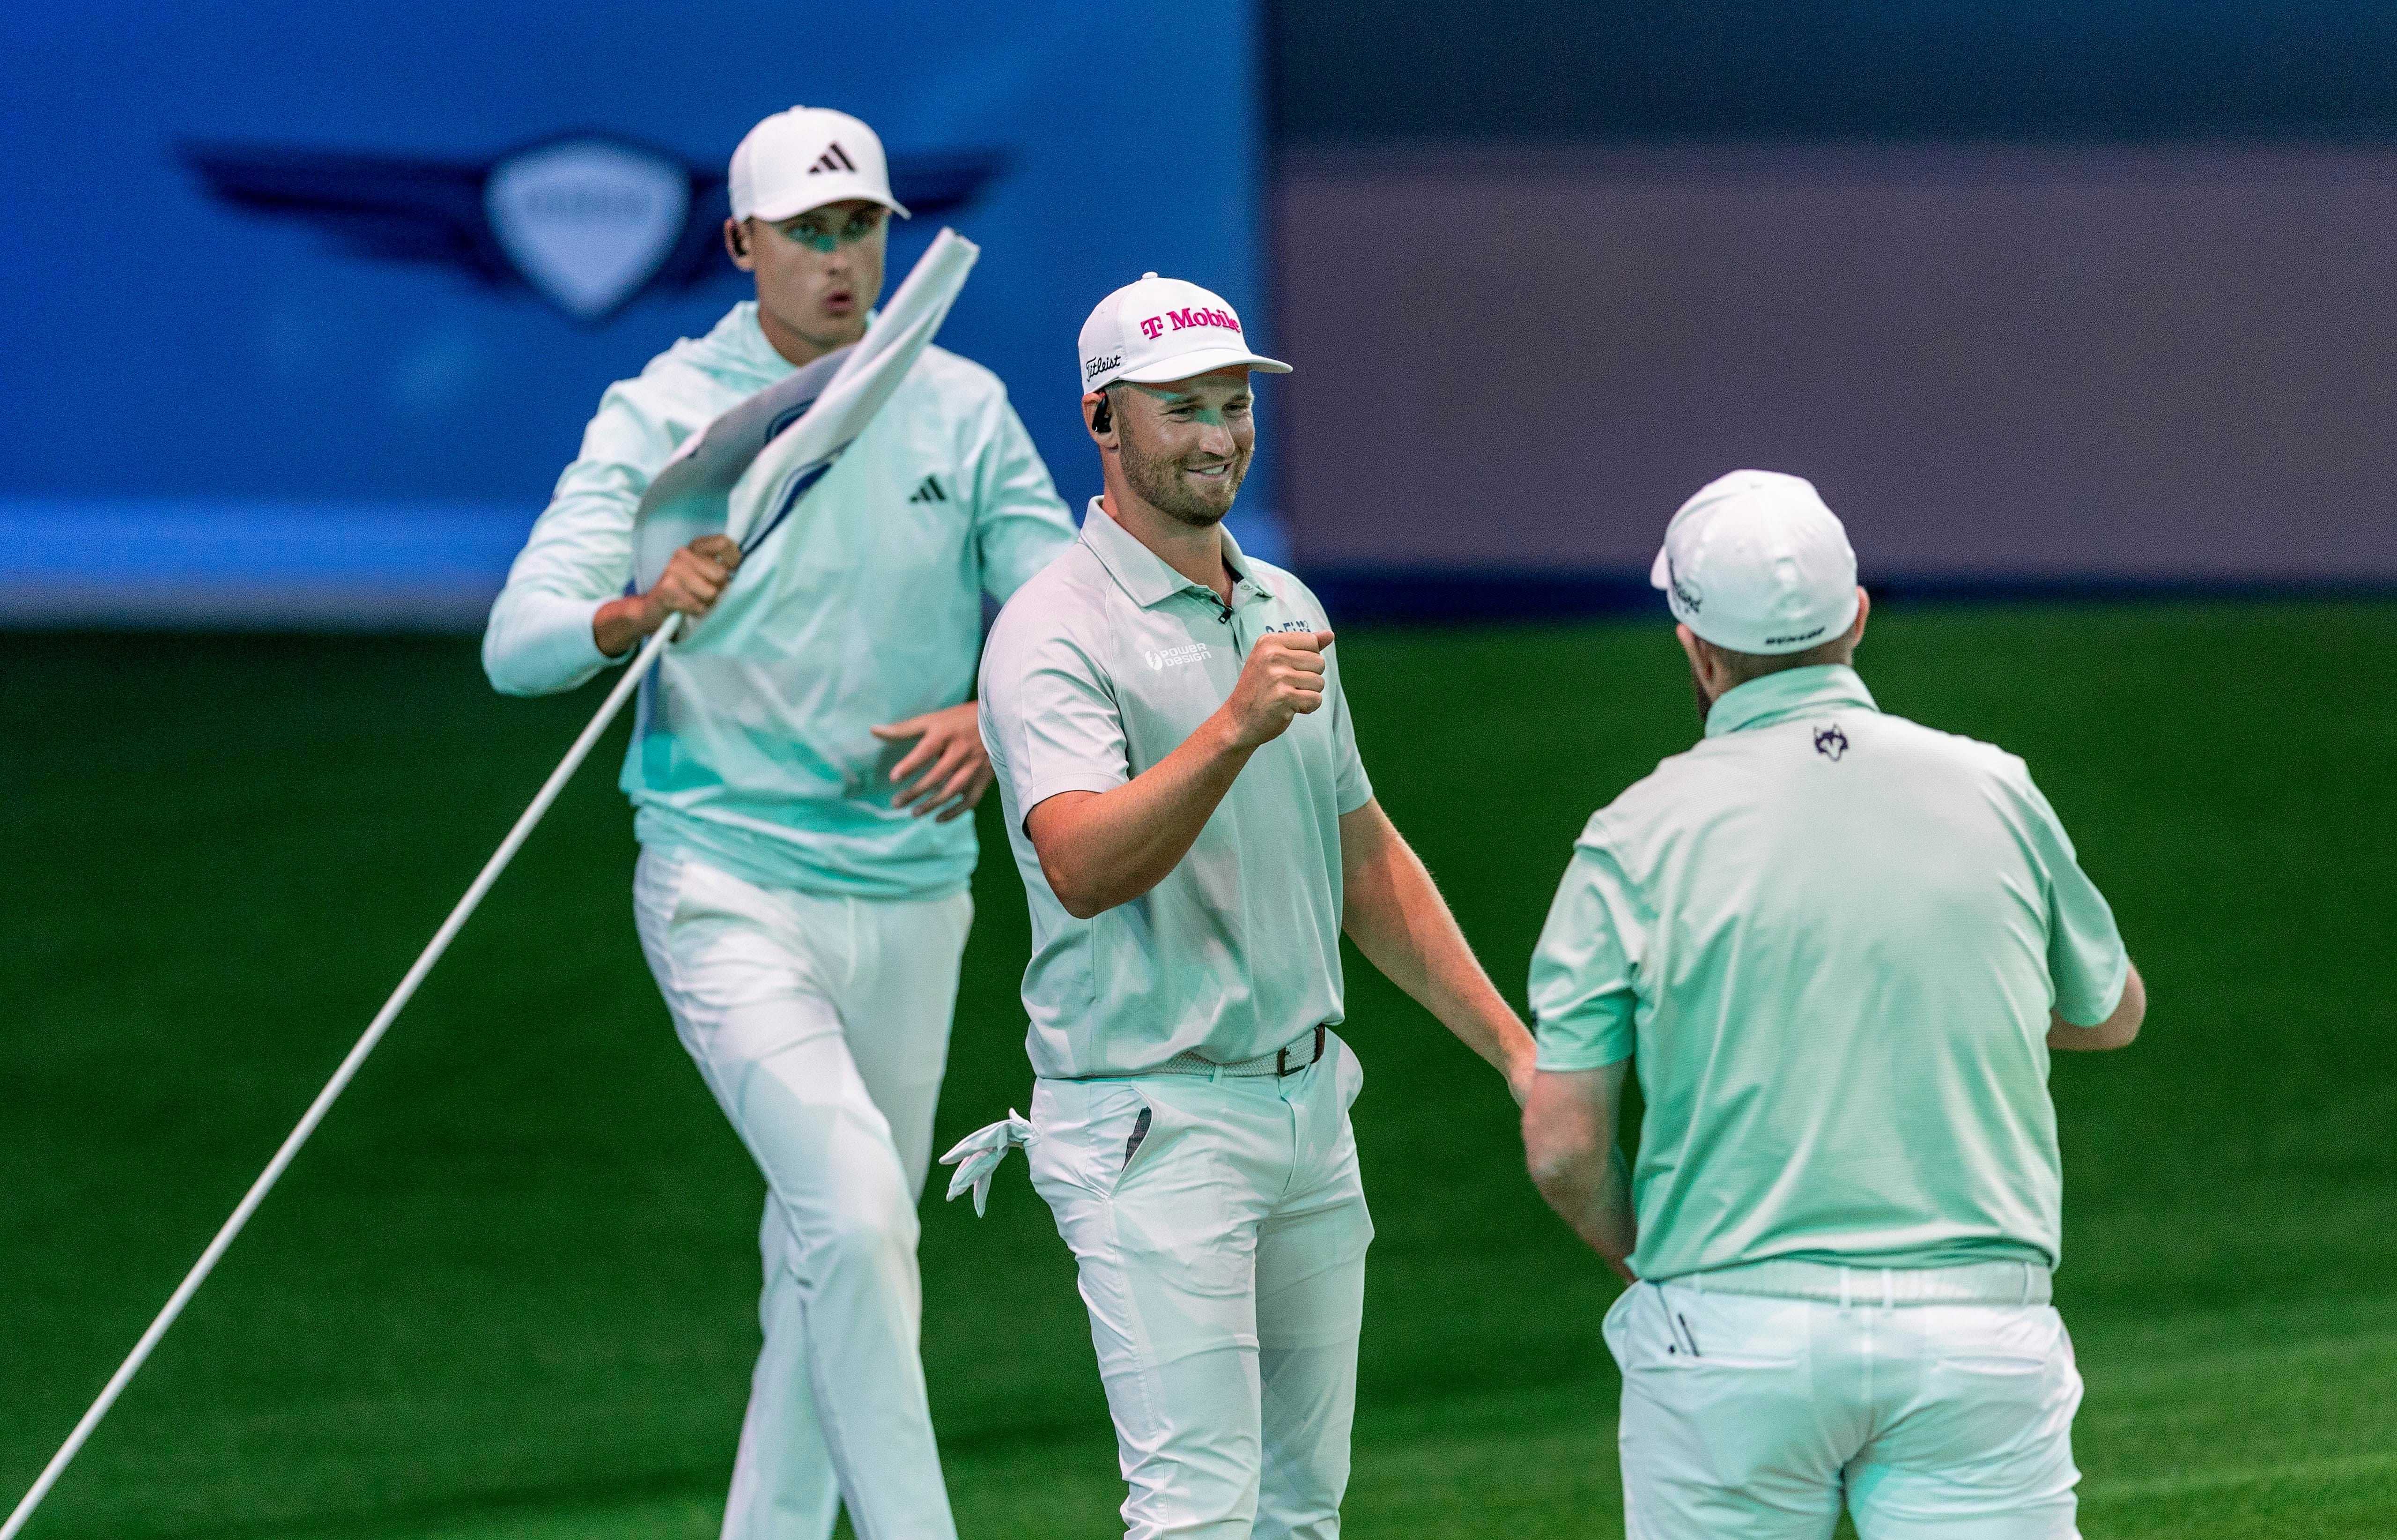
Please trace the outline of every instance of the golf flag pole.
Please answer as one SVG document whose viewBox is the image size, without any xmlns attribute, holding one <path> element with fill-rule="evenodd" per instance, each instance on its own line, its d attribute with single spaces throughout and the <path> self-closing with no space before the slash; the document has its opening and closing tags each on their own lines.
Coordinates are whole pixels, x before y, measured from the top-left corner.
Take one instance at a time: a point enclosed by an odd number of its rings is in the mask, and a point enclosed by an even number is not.
<svg viewBox="0 0 2397 1540">
<path fill-rule="evenodd" d="M 0 1540 L 13 1540 L 248 1223 L 544 814 L 676 632 L 683 616 L 675 614 L 653 635 L 566 755 L 275 1155 L 0 1530 Z"/>
<path fill-rule="evenodd" d="M 788 409 L 780 433 L 771 426 L 729 486 L 715 489 L 712 504 L 724 510 L 713 526 L 752 549 L 783 522 L 894 391 L 944 317 L 979 251 L 972 244 L 944 229 L 863 341 L 848 349 L 817 395 Z M 682 628 L 686 617 L 676 612 L 652 635 L 238 1204 L 0 1529 L 0 1540 L 14 1540 L 267 1197 L 598 741 Z M 688 499 L 678 511 L 688 520 L 693 504 Z"/>
</svg>

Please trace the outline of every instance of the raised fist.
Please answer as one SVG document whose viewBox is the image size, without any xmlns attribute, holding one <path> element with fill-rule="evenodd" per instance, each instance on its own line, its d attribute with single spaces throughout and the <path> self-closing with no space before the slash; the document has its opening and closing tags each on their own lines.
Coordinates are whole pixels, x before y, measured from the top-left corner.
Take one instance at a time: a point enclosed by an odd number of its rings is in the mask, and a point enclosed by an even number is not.
<svg viewBox="0 0 2397 1540">
<path fill-rule="evenodd" d="M 1253 749 L 1283 734 L 1296 715 L 1316 712 L 1321 705 L 1325 676 L 1324 650 L 1333 642 L 1333 632 L 1272 632 L 1260 637 L 1252 649 L 1240 676 L 1224 706 L 1237 746 Z"/>
</svg>

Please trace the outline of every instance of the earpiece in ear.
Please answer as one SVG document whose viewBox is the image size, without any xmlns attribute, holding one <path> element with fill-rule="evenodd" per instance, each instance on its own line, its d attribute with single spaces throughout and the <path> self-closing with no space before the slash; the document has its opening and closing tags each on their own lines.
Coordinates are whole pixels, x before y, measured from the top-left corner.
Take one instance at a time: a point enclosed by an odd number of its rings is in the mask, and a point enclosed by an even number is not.
<svg viewBox="0 0 2397 1540">
<path fill-rule="evenodd" d="M 1092 411 L 1091 425 L 1093 433 L 1104 434 L 1112 431 L 1111 401 L 1103 395 Z"/>
</svg>

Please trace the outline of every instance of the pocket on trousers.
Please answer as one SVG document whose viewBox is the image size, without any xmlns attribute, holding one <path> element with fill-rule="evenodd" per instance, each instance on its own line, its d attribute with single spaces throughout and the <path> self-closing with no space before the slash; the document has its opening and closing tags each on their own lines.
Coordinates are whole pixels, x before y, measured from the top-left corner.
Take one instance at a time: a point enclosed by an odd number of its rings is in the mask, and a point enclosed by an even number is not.
<svg viewBox="0 0 2397 1540">
<path fill-rule="evenodd" d="M 1343 1107 L 1351 1109 L 1361 1092 L 1364 1082 L 1364 1072 L 1359 1059 L 1351 1047 L 1334 1034 L 1327 1034 L 1327 1051 L 1337 1054 L 1337 1086 Z"/>
<path fill-rule="evenodd" d="M 1051 1180 L 1065 1183 L 1103 1198 L 1110 1197 L 1128 1169 L 1145 1153 L 1156 1126 L 1151 1104 L 1129 1082 L 1043 1081 L 1036 1090 L 1031 1118 L 1038 1137 L 1027 1152 L 1036 1183 Z"/>
<path fill-rule="evenodd" d="M 1035 1091 L 1033 1119 L 1038 1137 L 1031 1149 L 1034 1182 L 1055 1209 L 1062 1203 L 1102 1213 L 1114 1247 L 1140 1266 L 1193 1294 L 1215 1296 L 1249 1288 L 1254 1236 L 1236 1234 L 1230 1193 L 1231 1172 L 1207 1125 L 1171 1092 L 1156 1092 L 1131 1081 L 1043 1081 Z M 1085 1209 L 1092 1198 L 1101 1207 Z"/>
<path fill-rule="evenodd" d="M 1210 1121 L 1205 1084 L 1140 1093 L 1141 1106 L 1107 1152 L 1118 1163 L 1105 1193 L 1119 1246 L 1145 1267 L 1177 1279 L 1179 1288 L 1195 1296 L 1223 1296 L 1248 1292 L 1252 1286 L 1254 1231 L 1235 1225 L 1234 1172 L 1222 1148 L 1222 1135 Z"/>
<path fill-rule="evenodd" d="M 1601 1319 L 1601 1338 L 1620 1370 L 1626 1367 L 1625 1319 L 1642 1286 L 1638 1283 L 1625 1288 L 1611 1304 Z"/>
<path fill-rule="evenodd" d="M 1708 1374 L 1728 1373 L 1775 1373 L 1800 1370 L 1807 1356 L 1811 1329 L 1808 1306 L 1804 1302 L 1767 1297 L 1709 1293 L 1668 1284 L 1646 1284 L 1629 1292 L 1649 1296 L 1630 1300 L 1616 1329 L 1632 1355 L 1627 1363 L 1619 1350 L 1616 1358 L 1627 1372 Z"/>
<path fill-rule="evenodd" d="M 1926 1388 L 1938 1410 L 1942 1442 L 1961 1459 L 2026 1443 L 2044 1448 L 2052 1439 L 2067 1468 L 2070 1461 L 2062 1442 L 2080 1400 L 2081 1386 L 2061 1320 L 2052 1308 L 2042 1306 L 1940 1306 L 1935 1319 L 1927 1322 L 1931 1365 Z"/>
<path fill-rule="evenodd" d="M 1999 1379 L 2047 1375 L 2070 1360 L 2069 1344 L 2058 1314 L 2050 1306 L 1959 1306 L 1940 1308 L 1934 1346 L 1934 1360 L 1939 1369 L 1963 1375 Z"/>
</svg>

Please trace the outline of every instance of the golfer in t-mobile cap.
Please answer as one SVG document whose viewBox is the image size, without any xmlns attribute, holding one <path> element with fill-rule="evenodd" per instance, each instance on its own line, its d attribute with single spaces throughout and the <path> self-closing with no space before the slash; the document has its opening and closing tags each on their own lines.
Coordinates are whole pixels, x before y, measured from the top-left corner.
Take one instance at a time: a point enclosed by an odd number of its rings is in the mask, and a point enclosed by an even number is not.
<svg viewBox="0 0 2397 1540">
<path fill-rule="evenodd" d="M 1638 1280 L 1608 1312 L 1604 1334 L 1623 1372 L 1620 1438 L 1627 1533 L 1635 1540 L 1828 1540 L 1844 1500 L 1864 1540 L 2058 1540 L 2076 1534 L 2070 1425 L 2082 1388 L 2049 1284 L 2060 1253 L 2060 1169 L 2047 1077 L 2051 1049 L 2117 1049 L 2136 1035 L 2146 998 L 2109 909 L 2020 758 L 1881 713 L 1851 663 L 1868 612 L 1844 530 L 1807 481 L 1744 470 L 1709 484 L 1675 514 L 1653 575 L 1680 623 L 1706 736 L 1590 818 L 1550 912 L 1531 971 L 1540 1070 L 1524 1119 L 1531 1171 L 1551 1203 L 1612 1265 Z M 1615 1146 L 1619 1092 L 1635 1065 L 1647 1110 L 1627 1183 Z"/>
<path fill-rule="evenodd" d="M 1300 581 L 1244 553 L 1223 527 L 1255 445 L 1250 373 L 1288 368 L 1252 351 L 1230 306 L 1203 288 L 1150 275 L 1103 300 L 1080 333 L 1082 405 L 1105 478 L 1075 546 L 1021 590 L 997 621 L 982 666 L 982 721 L 1032 916 L 1033 955 L 1023 984 L 1037 1084 L 1030 1117 L 985 1129 L 945 1158 L 967 1160 L 953 1192 L 986 1176 L 1010 1142 L 1028 1142 L 1034 1180 L 1075 1255 L 1130 1492 L 1122 1512 L 1132 1537 L 1332 1536 L 1346 1483 L 1369 1220 L 1347 1111 L 1362 1081 L 1356 1056 L 1332 1028 L 1343 1021 L 1342 933 L 1512 1083 L 1531 1074 L 1531 1037 L 1487 980 L 1424 867 L 1379 808 L 1360 763 L 1322 606 Z"/>
<path fill-rule="evenodd" d="M 844 113 L 797 107 L 757 124 L 731 157 L 727 246 L 757 289 L 702 339 L 682 341 L 607 394 L 491 613 L 484 661 L 496 687 L 520 695 L 570 689 L 627 654 L 674 611 L 708 619 L 672 648 L 651 680 L 621 780 L 636 809 L 636 920 L 681 1040 L 765 1175 L 763 1349 L 756 1368 L 723 1532 L 729 1540 L 824 1540 L 843 1501 L 860 1535 L 913 1539 L 952 1535 L 919 1364 L 916 1199 L 926 1174 L 977 857 L 971 810 L 989 781 L 970 700 L 985 592 L 1002 599 L 1072 541 L 1071 519 L 998 380 L 981 367 L 931 346 L 810 496 L 811 517 L 782 529 L 734 583 L 740 552 L 721 535 L 693 541 L 646 593 L 628 595 L 637 501 L 676 448 L 730 407 L 863 334 L 883 279 L 887 214 L 899 212 L 873 130 Z"/>
</svg>

